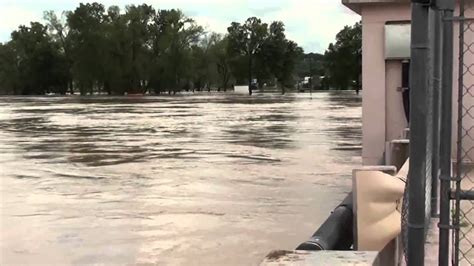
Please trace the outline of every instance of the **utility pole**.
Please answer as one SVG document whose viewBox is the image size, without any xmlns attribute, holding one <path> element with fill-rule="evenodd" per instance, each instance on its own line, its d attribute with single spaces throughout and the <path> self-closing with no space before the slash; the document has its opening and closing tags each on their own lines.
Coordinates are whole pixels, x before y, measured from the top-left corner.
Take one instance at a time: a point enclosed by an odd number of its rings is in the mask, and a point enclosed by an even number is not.
<svg viewBox="0 0 474 266">
<path fill-rule="evenodd" d="M 309 81 L 310 93 L 310 97 L 312 97 L 312 92 L 313 80 L 312 63 L 312 55 L 314 54 L 310 53 L 309 56 L 309 71 L 310 77 Z"/>
</svg>

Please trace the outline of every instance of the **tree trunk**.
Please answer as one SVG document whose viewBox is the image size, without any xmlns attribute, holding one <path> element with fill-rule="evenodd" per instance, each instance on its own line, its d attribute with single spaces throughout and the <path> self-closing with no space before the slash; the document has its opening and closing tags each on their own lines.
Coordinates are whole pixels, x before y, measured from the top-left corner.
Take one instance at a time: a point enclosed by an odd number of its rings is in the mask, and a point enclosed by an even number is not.
<svg viewBox="0 0 474 266">
<path fill-rule="evenodd" d="M 249 63 L 248 61 L 249 66 L 248 73 L 248 77 L 249 95 L 252 95 L 252 57 L 250 53 L 249 55 Z"/>
<path fill-rule="evenodd" d="M 285 90 L 285 86 L 282 84 L 277 80 L 276 85 L 277 83 L 277 89 L 279 85 L 280 87 L 281 85 L 281 91 L 283 96 L 286 92 Z"/>
<path fill-rule="evenodd" d="M 110 84 L 109 82 L 105 82 L 104 85 L 104 90 L 108 93 L 106 94 L 110 95 L 112 94 Z"/>
<path fill-rule="evenodd" d="M 94 86 L 93 81 L 90 81 L 89 84 L 89 94 L 92 95 L 93 95 L 94 90 Z"/>
<path fill-rule="evenodd" d="M 224 92 L 226 92 L 229 80 L 229 74 L 227 69 L 225 69 L 224 72 L 224 80 L 223 78 L 224 85 L 223 83 Z"/>
<path fill-rule="evenodd" d="M 68 85 L 70 92 L 71 95 L 74 95 L 74 92 L 73 81 L 74 80 L 70 79 L 69 78 Z"/>
<path fill-rule="evenodd" d="M 87 92 L 83 84 L 80 84 L 80 95 L 82 96 L 84 96 L 88 93 Z"/>
</svg>

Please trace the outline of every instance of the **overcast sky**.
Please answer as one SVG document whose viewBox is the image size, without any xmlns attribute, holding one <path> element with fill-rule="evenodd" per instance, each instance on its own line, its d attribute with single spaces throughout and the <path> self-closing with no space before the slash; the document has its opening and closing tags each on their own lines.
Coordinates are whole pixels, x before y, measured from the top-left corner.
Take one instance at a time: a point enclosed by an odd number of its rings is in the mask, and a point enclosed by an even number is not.
<svg viewBox="0 0 474 266">
<path fill-rule="evenodd" d="M 146 3 L 151 5 L 156 9 L 163 9 L 178 8 L 184 11 L 186 15 L 193 17 L 198 23 L 210 31 L 225 33 L 228 26 L 232 21 L 241 22 L 251 16 L 260 17 L 266 23 L 277 20 L 285 22 L 288 38 L 294 40 L 308 52 L 323 52 L 334 39 L 337 32 L 346 25 L 352 25 L 361 18 L 342 5 L 340 0 L 97 0 L 107 7 L 111 5 L 118 5 L 122 8 L 128 4 L 137 4 Z M 43 11 L 52 10 L 59 12 L 66 10 L 73 10 L 81 2 L 88 2 L 77 0 L 0 0 L 0 43 L 10 40 L 10 33 L 21 24 L 27 24 L 31 21 L 42 21 Z"/>
</svg>

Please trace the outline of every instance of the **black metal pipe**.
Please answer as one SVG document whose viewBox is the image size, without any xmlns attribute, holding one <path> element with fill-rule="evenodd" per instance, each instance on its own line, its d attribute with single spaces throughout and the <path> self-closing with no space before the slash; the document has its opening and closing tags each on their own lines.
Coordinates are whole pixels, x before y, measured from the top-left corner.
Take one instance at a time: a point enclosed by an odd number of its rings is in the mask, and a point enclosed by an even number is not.
<svg viewBox="0 0 474 266">
<path fill-rule="evenodd" d="M 439 154 L 440 146 L 440 112 L 441 107 L 440 94 L 441 87 L 442 43 L 442 26 L 441 22 L 442 18 L 440 9 L 435 8 L 433 9 L 434 15 L 434 35 L 433 58 L 434 67 L 433 68 L 433 146 L 432 169 L 432 175 L 431 182 L 432 180 L 431 195 L 431 217 L 438 217 L 438 204 L 439 198 L 438 187 L 440 170 L 439 172 L 439 162 L 440 158 Z"/>
<path fill-rule="evenodd" d="M 427 177 L 431 177 L 427 172 L 427 163 L 432 163 L 428 153 L 428 145 L 431 145 L 431 139 L 428 130 L 431 112 L 430 107 L 429 78 L 430 80 L 429 55 L 430 51 L 429 40 L 429 6 L 423 3 L 412 1 L 411 65 L 411 70 L 410 89 L 410 110 L 410 167 L 408 177 L 408 216 L 407 231 L 408 235 L 407 244 L 407 266 L 415 265 L 420 266 L 424 265 L 425 224 L 426 212 L 426 189 L 427 191 L 426 181 Z"/>
<path fill-rule="evenodd" d="M 349 250 L 353 244 L 353 206 L 352 191 L 339 206 L 337 206 L 327 219 L 312 236 L 309 240 L 299 245 L 295 250 L 307 250 L 311 251 L 324 250 Z"/>
<path fill-rule="evenodd" d="M 443 20 L 443 45 L 442 52 L 443 56 L 442 61 L 442 79 L 441 102 L 441 127 L 440 131 L 441 137 L 444 141 L 440 141 L 440 207 L 439 234 L 439 251 L 438 258 L 440 266 L 449 266 L 449 248 L 450 212 L 450 193 L 451 171 L 451 158 L 452 114 L 452 99 L 453 77 L 453 40 L 454 36 L 453 29 L 454 0 L 445 0 L 441 2 L 444 11 Z"/>
<path fill-rule="evenodd" d="M 457 199 L 457 194 L 455 193 L 459 193 L 459 199 L 462 200 L 474 200 L 474 191 L 469 191 L 463 190 L 459 191 L 455 190 L 453 190 L 450 192 L 450 196 L 452 200 Z"/>
</svg>

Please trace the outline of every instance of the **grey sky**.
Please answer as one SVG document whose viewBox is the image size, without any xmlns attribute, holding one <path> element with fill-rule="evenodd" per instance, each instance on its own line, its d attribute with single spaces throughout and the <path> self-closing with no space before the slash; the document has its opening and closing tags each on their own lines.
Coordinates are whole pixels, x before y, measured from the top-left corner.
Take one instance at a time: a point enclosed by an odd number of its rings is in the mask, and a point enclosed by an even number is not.
<svg viewBox="0 0 474 266">
<path fill-rule="evenodd" d="M 114 0 L 97 0 L 107 7 L 111 5 L 118 5 L 122 8 L 128 4 L 138 4 L 145 3 L 153 5 L 157 9 L 179 8 L 184 11 L 187 15 L 192 17 L 209 31 L 225 33 L 228 26 L 232 21 L 241 22 L 251 16 L 256 16 L 267 22 L 282 20 L 286 24 L 288 38 L 294 40 L 308 52 L 323 52 L 334 39 L 337 32 L 346 25 L 351 25 L 361 19 L 342 5 L 339 0 Z M 54 10 L 60 12 L 66 10 L 72 10 L 81 2 L 90 2 L 92 1 L 69 0 L 0 0 L 0 42 L 9 41 L 11 31 L 15 30 L 20 24 L 27 24 L 31 21 L 42 21 L 42 15 L 44 10 Z"/>
</svg>

